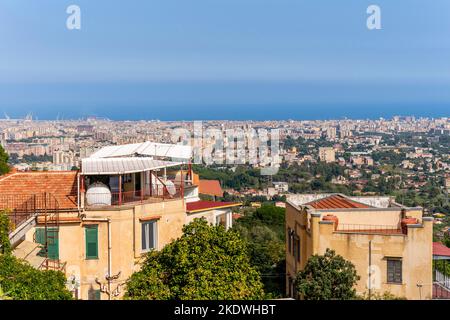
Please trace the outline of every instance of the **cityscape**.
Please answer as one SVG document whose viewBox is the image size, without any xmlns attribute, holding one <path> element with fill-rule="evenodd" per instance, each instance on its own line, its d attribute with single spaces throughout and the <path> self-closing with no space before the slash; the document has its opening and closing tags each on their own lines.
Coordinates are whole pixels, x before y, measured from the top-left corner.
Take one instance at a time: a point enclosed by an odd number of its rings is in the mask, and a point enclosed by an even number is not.
<svg viewBox="0 0 450 320">
<path fill-rule="evenodd" d="M 2 0 L 0 6 L 0 307 L 5 315 L 9 305 L 14 313 L 46 311 L 59 316 L 80 312 L 83 317 L 125 312 L 128 317 L 141 307 L 144 315 L 161 319 L 287 319 L 311 314 L 333 319 L 338 315 L 365 317 L 372 310 L 388 315 L 387 303 L 402 317 L 422 306 L 450 302 L 450 37 L 449 0 L 370 1 L 284 0 L 149 1 L 61 0 Z"/>
<path fill-rule="evenodd" d="M 319 296 L 308 287 L 312 283 L 299 281 L 313 259 L 347 259 L 356 274 L 347 293 L 359 299 L 445 299 L 450 297 L 447 259 L 450 236 L 450 118 L 417 118 L 413 116 L 395 116 L 391 119 L 293 121 L 117 121 L 94 117 L 77 120 L 34 120 L 32 114 L 22 119 L 0 120 L 1 144 L 4 162 L 0 182 L 0 204 L 9 220 L 9 245 L 12 255 L 39 270 L 52 270 L 64 273 L 68 292 L 59 295 L 79 299 L 170 299 L 171 294 L 178 299 L 263 299 L 272 298 L 335 299 L 333 295 Z M 160 288 L 153 292 L 154 285 L 144 288 L 139 281 L 139 267 L 154 264 L 166 254 L 165 249 L 184 239 L 190 227 L 205 228 L 205 237 L 210 237 L 202 220 L 226 233 L 237 234 L 247 246 L 246 263 L 240 267 L 241 275 L 252 279 L 237 286 L 235 290 L 250 290 L 250 296 L 241 296 L 239 292 L 220 293 L 220 289 L 208 291 L 191 284 L 180 292 L 170 292 L 170 279 L 166 284 L 168 292 Z M 277 140 L 271 140 L 266 153 L 258 153 L 258 161 L 248 161 L 249 143 L 239 150 L 238 138 L 227 132 L 277 132 Z M 194 161 L 196 152 L 202 155 L 209 151 L 216 162 Z M 195 139 L 196 128 L 202 128 L 200 144 Z M 275 165 L 276 171 L 264 174 L 264 167 Z M 179 129 L 185 130 L 186 139 L 180 140 Z M 239 152 L 244 153 L 244 161 L 236 162 Z M 205 272 L 201 266 L 192 267 L 194 272 Z M 225 152 L 216 146 L 226 145 Z M 275 141 L 279 148 L 271 149 Z M 278 161 L 274 164 L 275 149 Z"/>
</svg>

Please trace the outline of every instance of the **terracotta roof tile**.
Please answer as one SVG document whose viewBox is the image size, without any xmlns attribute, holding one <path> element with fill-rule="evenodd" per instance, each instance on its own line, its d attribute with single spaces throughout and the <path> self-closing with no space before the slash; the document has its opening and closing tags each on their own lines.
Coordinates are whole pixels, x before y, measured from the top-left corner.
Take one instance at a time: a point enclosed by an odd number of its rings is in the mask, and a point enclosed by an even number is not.
<svg viewBox="0 0 450 320">
<path fill-rule="evenodd" d="M 59 207 L 61 209 L 72 209 L 77 208 L 77 171 L 47 171 L 45 172 L 17 172 L 0 178 L 0 207 L 2 207 L 2 201 L 5 202 L 6 197 L 13 198 L 18 198 L 30 195 L 48 193 L 55 197 L 58 201 Z M 12 210 L 16 208 L 8 208 Z"/>
<path fill-rule="evenodd" d="M 337 195 L 332 195 L 321 199 L 310 202 L 305 204 L 311 206 L 316 209 L 335 209 L 358 208 L 371 208 L 368 205 L 354 201 L 342 195 L 336 194 Z"/>
<path fill-rule="evenodd" d="M 443 256 L 450 257 L 450 248 L 447 247 L 441 243 L 437 242 L 433 242 L 433 255 L 438 256 Z"/>
<path fill-rule="evenodd" d="M 224 196 L 223 195 L 223 191 L 220 184 L 220 181 L 216 180 L 199 180 L 199 193 L 202 194 L 220 197 Z"/>
</svg>

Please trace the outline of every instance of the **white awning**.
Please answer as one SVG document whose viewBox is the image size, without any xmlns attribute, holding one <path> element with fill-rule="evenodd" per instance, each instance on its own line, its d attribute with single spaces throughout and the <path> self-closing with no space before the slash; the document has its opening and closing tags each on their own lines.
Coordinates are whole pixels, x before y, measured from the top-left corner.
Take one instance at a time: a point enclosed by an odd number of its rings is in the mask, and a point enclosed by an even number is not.
<svg viewBox="0 0 450 320">
<path fill-rule="evenodd" d="M 115 146 L 108 146 L 101 149 L 96 152 L 89 157 L 92 158 L 105 158 L 124 157 L 128 156 L 129 157 L 137 155 L 146 156 L 164 157 L 168 157 L 174 159 L 187 160 L 191 158 L 192 154 L 192 147 L 188 146 L 172 144 L 166 144 L 150 142 L 143 142 L 145 143 L 130 144 Z"/>
<path fill-rule="evenodd" d="M 126 174 L 161 169 L 161 168 L 177 166 L 183 164 L 179 162 L 155 160 L 151 158 L 139 157 L 128 157 L 124 158 L 88 158 L 82 159 L 82 166 L 81 171 L 83 175 L 109 175 Z"/>
</svg>

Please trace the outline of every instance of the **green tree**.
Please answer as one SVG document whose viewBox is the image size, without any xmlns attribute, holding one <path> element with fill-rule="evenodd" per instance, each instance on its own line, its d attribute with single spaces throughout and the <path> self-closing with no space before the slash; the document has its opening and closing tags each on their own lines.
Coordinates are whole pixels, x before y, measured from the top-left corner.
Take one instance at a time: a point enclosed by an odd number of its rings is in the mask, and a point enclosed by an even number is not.
<svg viewBox="0 0 450 320">
<path fill-rule="evenodd" d="M 16 258 L 10 254 L 0 255 L 0 285 L 10 298 L 17 300 L 68 300 L 72 299 L 72 295 L 66 288 L 66 279 L 64 274 L 59 271 L 42 271 L 34 268 L 27 263 Z"/>
<path fill-rule="evenodd" d="M 0 254 L 9 254 L 11 251 L 11 245 L 9 239 L 9 234 L 11 226 L 11 222 L 6 211 L 0 211 Z"/>
<path fill-rule="evenodd" d="M 357 274 L 354 265 L 350 262 L 346 260 L 341 256 L 336 254 L 334 250 L 327 249 L 325 255 L 315 255 L 311 256 L 303 270 L 298 273 L 295 280 L 295 285 L 298 293 L 302 295 L 305 300 L 347 300 L 356 298 L 356 292 L 354 286 L 360 278 Z"/>
<path fill-rule="evenodd" d="M 250 264 L 250 260 L 247 254 L 246 244 L 235 230 L 226 231 L 223 226 L 211 226 L 205 219 L 195 219 L 193 222 L 183 228 L 183 235 L 178 239 L 167 245 L 161 251 L 149 253 L 144 262 L 141 271 L 134 273 L 127 282 L 125 299 L 150 300 L 176 299 L 185 300 L 231 300 L 258 299 L 263 297 L 264 293 L 259 273 Z"/>
<path fill-rule="evenodd" d="M 5 293 L 0 285 L 0 301 L 3 300 L 12 300 L 12 298 L 8 296 L 8 293 Z"/>
<path fill-rule="evenodd" d="M 262 279 L 267 297 L 280 297 L 284 295 L 285 291 L 285 215 L 285 209 L 270 205 L 264 205 L 253 212 L 248 212 L 234 223 L 234 228 L 248 244 L 248 253 L 250 257 L 251 264 L 263 275 Z"/>
<path fill-rule="evenodd" d="M 9 172 L 8 159 L 9 159 L 8 155 L 1 145 L 0 148 L 0 176 Z"/>
<path fill-rule="evenodd" d="M 18 259 L 12 255 L 11 246 L 8 235 L 10 228 L 10 223 L 7 212 L 2 211 L 0 215 L 0 299 L 29 300 L 67 300 L 72 299 L 72 294 L 66 288 L 66 277 L 61 271 L 42 271 L 34 268 L 26 262 Z"/>
</svg>

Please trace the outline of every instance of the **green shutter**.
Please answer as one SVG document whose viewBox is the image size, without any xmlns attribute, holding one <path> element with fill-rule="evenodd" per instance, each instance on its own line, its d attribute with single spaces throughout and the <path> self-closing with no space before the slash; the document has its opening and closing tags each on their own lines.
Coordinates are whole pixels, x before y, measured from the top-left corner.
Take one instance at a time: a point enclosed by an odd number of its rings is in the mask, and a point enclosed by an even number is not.
<svg viewBox="0 0 450 320">
<path fill-rule="evenodd" d="M 53 228 L 47 228 L 47 234 L 48 254 L 48 258 L 54 260 L 59 260 L 59 233 L 57 229 Z M 45 232 L 45 228 L 36 228 L 35 241 L 43 246 L 45 246 L 46 239 Z M 44 248 L 37 254 L 41 256 L 45 256 L 45 248 Z"/>
<path fill-rule="evenodd" d="M 48 251 L 48 258 L 54 260 L 58 260 L 59 258 L 59 233 L 57 229 L 49 228 L 47 231 Z"/>
<path fill-rule="evenodd" d="M 36 228 L 35 233 L 35 242 L 41 244 L 43 247 L 45 244 L 45 229 L 43 228 Z M 42 247 L 38 254 L 40 256 L 45 257 L 45 249 L 46 248 Z"/>
<path fill-rule="evenodd" d="M 94 226 L 89 226 L 85 228 L 86 248 L 86 259 L 98 259 L 98 226 L 96 225 Z"/>
</svg>

